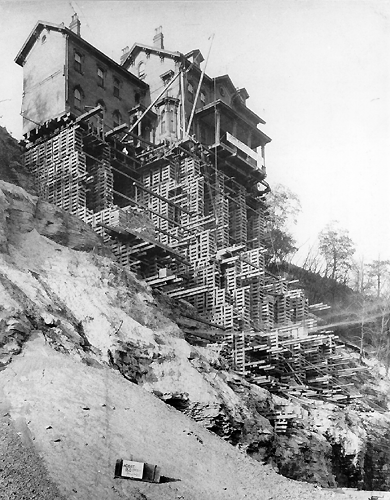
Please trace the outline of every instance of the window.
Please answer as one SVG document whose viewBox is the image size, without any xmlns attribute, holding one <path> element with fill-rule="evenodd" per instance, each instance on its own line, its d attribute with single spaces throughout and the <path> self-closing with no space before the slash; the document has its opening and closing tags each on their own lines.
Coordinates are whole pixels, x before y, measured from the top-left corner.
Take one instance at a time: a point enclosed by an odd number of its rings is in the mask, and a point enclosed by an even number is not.
<svg viewBox="0 0 390 500">
<path fill-rule="evenodd" d="M 138 66 L 138 76 L 140 79 L 144 79 L 146 75 L 145 70 L 145 63 L 142 61 L 141 61 Z"/>
<path fill-rule="evenodd" d="M 98 84 L 100 87 L 104 87 L 105 71 L 98 67 L 97 72 L 98 80 Z"/>
<path fill-rule="evenodd" d="M 192 83 L 189 82 L 187 88 L 189 96 L 190 103 L 191 102 L 193 102 L 194 96 L 194 88 L 192 84 Z"/>
<path fill-rule="evenodd" d="M 103 110 L 103 117 L 107 109 L 104 101 L 100 99 L 96 102 L 96 106 L 100 106 Z"/>
<path fill-rule="evenodd" d="M 45 35 L 43 35 L 41 41 L 42 44 L 44 44 L 47 38 L 47 36 Z"/>
<path fill-rule="evenodd" d="M 163 82 L 164 86 L 166 86 L 172 78 L 174 74 L 175 73 L 171 70 L 168 70 L 168 71 L 164 73 L 161 75 L 160 76 Z"/>
<path fill-rule="evenodd" d="M 205 105 L 206 101 L 206 96 L 204 92 L 201 92 L 200 95 L 200 99 L 202 104 Z"/>
<path fill-rule="evenodd" d="M 77 87 L 74 90 L 74 106 L 78 109 L 82 110 L 82 102 L 83 94 L 81 88 Z"/>
<path fill-rule="evenodd" d="M 160 120 L 161 126 L 161 134 L 164 134 L 166 131 L 166 114 L 165 110 L 162 110 L 161 117 L 161 122 Z"/>
<path fill-rule="evenodd" d="M 225 96 L 225 91 L 223 87 L 220 87 L 219 90 L 221 96 Z"/>
<path fill-rule="evenodd" d="M 122 118 L 121 114 L 117 109 L 113 114 L 113 124 L 114 128 L 118 127 L 122 122 Z"/>
<path fill-rule="evenodd" d="M 170 113 L 170 131 L 175 134 L 176 132 L 176 114 L 175 110 L 172 109 Z"/>
<path fill-rule="evenodd" d="M 114 96 L 118 98 L 120 97 L 120 83 L 118 79 L 114 77 L 113 92 Z"/>
<path fill-rule="evenodd" d="M 80 53 L 76 52 L 74 54 L 74 67 L 77 72 L 81 73 L 82 71 L 82 57 Z"/>
</svg>

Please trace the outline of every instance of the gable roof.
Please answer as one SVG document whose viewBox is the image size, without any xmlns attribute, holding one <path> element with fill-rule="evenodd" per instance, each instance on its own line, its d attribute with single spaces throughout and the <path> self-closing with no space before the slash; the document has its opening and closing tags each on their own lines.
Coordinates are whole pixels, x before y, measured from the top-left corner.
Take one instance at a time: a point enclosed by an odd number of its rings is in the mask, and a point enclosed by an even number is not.
<svg viewBox="0 0 390 500">
<path fill-rule="evenodd" d="M 79 45 L 94 53 L 108 64 L 114 67 L 120 73 L 138 86 L 144 89 L 148 89 L 149 85 L 128 71 L 119 64 L 68 28 L 63 24 L 56 24 L 39 20 L 36 24 L 22 47 L 16 57 L 15 62 L 22 67 L 26 59 L 43 30 L 46 29 L 52 31 L 56 31 L 67 35 Z"/>
<path fill-rule="evenodd" d="M 127 69 L 131 64 L 131 63 L 138 54 L 143 51 L 160 56 L 161 57 L 165 57 L 176 60 L 184 60 L 183 54 L 177 51 L 173 52 L 168 50 L 152 46 L 136 43 L 135 43 L 126 55 L 122 63 L 122 67 Z"/>
<path fill-rule="evenodd" d="M 218 99 L 196 110 L 195 114 L 199 116 L 206 115 L 214 110 L 215 107 L 219 107 L 219 108 L 232 116 L 232 117 L 237 116 L 247 124 L 251 129 L 252 133 L 256 135 L 262 142 L 266 143 L 271 142 L 272 139 L 270 138 L 255 125 L 250 122 L 256 118 L 262 120 L 244 105 L 243 105 L 240 111 L 247 111 L 246 117 L 244 113 L 237 113 L 237 110 L 233 108 L 228 104 L 222 100 Z M 249 118 L 250 121 L 246 120 Z M 266 122 L 261 121 L 262 123 Z"/>
<path fill-rule="evenodd" d="M 145 45 L 146 44 L 135 43 L 132 47 L 122 59 L 122 66 L 127 69 L 132 64 L 139 53 L 143 51 L 147 53 L 169 58 L 174 60 L 181 61 L 184 67 L 193 67 L 191 69 L 200 73 L 201 69 L 187 58 L 192 57 L 198 57 L 200 62 L 204 59 L 199 49 L 195 49 L 189 52 L 185 55 L 178 51 L 173 52 L 158 47 Z M 248 108 L 243 99 L 249 98 L 249 96 L 245 88 L 237 89 L 228 74 L 222 75 L 213 78 L 204 73 L 204 79 L 211 83 L 215 82 L 217 84 L 220 82 L 224 82 L 230 89 L 233 95 L 233 99 L 235 104 L 241 113 L 257 123 L 265 124 L 265 121 L 255 113 Z"/>
</svg>

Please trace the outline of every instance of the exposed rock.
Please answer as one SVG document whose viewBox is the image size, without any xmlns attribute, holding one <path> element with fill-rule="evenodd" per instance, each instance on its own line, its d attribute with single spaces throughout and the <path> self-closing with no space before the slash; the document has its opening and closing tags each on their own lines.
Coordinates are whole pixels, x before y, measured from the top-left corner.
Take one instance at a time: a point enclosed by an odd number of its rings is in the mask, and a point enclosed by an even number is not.
<svg viewBox="0 0 390 500">
<path fill-rule="evenodd" d="M 20 186 L 30 193 L 32 194 L 36 194 L 33 178 L 23 164 L 21 158 L 24 148 L 20 143 L 9 134 L 5 128 L 0 127 L 0 179 L 16 185 Z"/>
<path fill-rule="evenodd" d="M 17 245 L 19 239 L 25 234 L 35 230 L 40 234 L 60 244 L 77 250 L 92 251 L 106 255 L 111 255 L 97 234 L 86 224 L 77 217 L 67 213 L 56 207 L 28 193 L 24 189 L 0 180 L 0 250 L 8 252 L 8 245 Z"/>
</svg>

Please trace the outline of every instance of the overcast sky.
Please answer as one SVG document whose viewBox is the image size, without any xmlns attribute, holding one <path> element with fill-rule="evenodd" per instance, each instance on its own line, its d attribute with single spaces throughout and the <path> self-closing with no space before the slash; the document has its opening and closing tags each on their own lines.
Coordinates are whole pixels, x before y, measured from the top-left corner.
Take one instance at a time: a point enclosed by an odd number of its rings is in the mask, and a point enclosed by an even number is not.
<svg viewBox="0 0 390 500">
<path fill-rule="evenodd" d="M 162 24 L 166 49 L 184 52 L 199 48 L 206 57 L 210 44 L 210 35 L 215 33 L 207 70 L 210 77 L 228 73 L 237 87 L 245 87 L 250 95 L 247 105 L 267 122 L 261 129 L 273 139 L 267 150 L 267 170 L 269 184 L 283 183 L 299 196 L 303 210 L 294 231 L 303 256 L 314 242 L 320 230 L 330 221 L 336 219 L 348 230 L 358 249 L 358 255 L 368 261 L 379 257 L 390 259 L 390 146 L 389 142 L 390 90 L 390 0 L 333 0 L 147 1 L 19 1 L 5 2 L 0 0 L 0 125 L 5 126 L 17 138 L 21 138 L 21 117 L 22 69 L 14 63 L 14 58 L 38 20 L 68 24 L 75 9 L 82 21 L 81 36 L 114 59 L 119 60 L 122 48 L 135 42 L 151 44 L 155 29 Z"/>
</svg>

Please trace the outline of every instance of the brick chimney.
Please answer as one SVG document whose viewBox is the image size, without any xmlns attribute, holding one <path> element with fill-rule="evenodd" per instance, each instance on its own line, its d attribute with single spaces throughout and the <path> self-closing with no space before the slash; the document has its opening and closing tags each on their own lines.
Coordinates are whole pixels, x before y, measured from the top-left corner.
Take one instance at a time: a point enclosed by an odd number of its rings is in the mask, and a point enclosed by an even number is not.
<svg viewBox="0 0 390 500">
<path fill-rule="evenodd" d="M 72 14 L 72 20 L 69 26 L 69 29 L 73 32 L 80 36 L 80 30 L 81 24 L 77 14 L 76 12 L 73 16 Z"/>
<path fill-rule="evenodd" d="M 127 46 L 122 49 L 122 54 L 120 58 L 120 64 L 122 65 L 125 61 L 126 60 L 128 55 L 130 51 L 129 46 Z"/>
<path fill-rule="evenodd" d="M 164 36 L 162 32 L 162 26 L 160 26 L 154 30 L 156 33 L 153 39 L 153 46 L 160 49 L 164 49 Z"/>
</svg>

